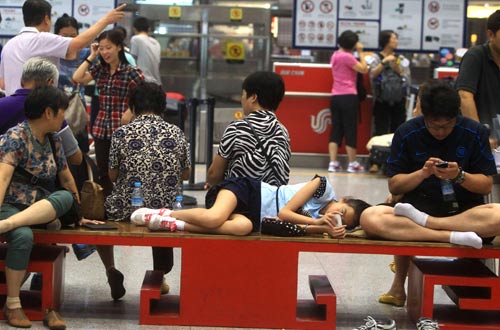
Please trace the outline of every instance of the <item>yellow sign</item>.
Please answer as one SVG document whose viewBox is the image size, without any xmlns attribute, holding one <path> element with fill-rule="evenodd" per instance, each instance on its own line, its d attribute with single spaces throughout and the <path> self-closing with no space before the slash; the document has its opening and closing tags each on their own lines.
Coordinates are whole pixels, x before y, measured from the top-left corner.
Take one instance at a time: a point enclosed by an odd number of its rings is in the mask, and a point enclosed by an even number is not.
<svg viewBox="0 0 500 330">
<path fill-rule="evenodd" d="M 180 6 L 170 6 L 168 10 L 168 12 L 169 18 L 173 19 L 177 19 L 181 18 L 182 12 L 182 10 Z"/>
<path fill-rule="evenodd" d="M 227 42 L 226 47 L 226 60 L 245 60 L 245 48 L 244 43 L 240 42 Z"/>
<path fill-rule="evenodd" d="M 230 20 L 233 21 L 241 21 L 243 17 L 243 10 L 240 8 L 231 8 L 230 11 Z"/>
<path fill-rule="evenodd" d="M 234 118 L 235 120 L 239 120 L 243 119 L 243 112 L 241 111 L 236 111 L 234 114 Z"/>
</svg>

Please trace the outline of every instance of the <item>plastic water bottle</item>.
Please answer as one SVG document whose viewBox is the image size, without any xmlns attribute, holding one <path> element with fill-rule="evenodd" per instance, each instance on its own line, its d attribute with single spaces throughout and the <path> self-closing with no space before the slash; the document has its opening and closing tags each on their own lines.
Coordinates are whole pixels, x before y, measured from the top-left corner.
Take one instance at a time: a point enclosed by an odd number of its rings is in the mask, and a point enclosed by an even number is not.
<svg viewBox="0 0 500 330">
<path fill-rule="evenodd" d="M 459 208 L 452 182 L 450 179 L 442 179 L 441 182 L 441 189 L 443 197 L 444 204 L 445 204 L 448 210 L 448 213 L 452 214 L 458 212 L 458 208 Z"/>
<path fill-rule="evenodd" d="M 174 203 L 172 209 L 175 210 L 179 210 L 183 209 L 183 196 L 181 195 L 177 195 Z"/>
<path fill-rule="evenodd" d="M 134 182 L 134 187 L 132 192 L 131 201 L 132 210 L 135 210 L 139 208 L 143 207 L 143 201 L 142 186 L 141 182 Z"/>
</svg>

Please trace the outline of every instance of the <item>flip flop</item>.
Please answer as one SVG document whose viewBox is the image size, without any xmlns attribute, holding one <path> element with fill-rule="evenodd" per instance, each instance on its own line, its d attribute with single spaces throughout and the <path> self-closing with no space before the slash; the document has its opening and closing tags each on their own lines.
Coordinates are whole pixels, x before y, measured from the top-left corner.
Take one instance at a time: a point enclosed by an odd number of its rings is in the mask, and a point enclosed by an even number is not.
<svg viewBox="0 0 500 330">
<path fill-rule="evenodd" d="M 398 307 L 403 307 L 405 304 L 405 300 L 407 299 L 399 299 L 391 295 L 386 293 L 379 296 L 379 303 L 382 303 L 392 305 Z"/>
</svg>

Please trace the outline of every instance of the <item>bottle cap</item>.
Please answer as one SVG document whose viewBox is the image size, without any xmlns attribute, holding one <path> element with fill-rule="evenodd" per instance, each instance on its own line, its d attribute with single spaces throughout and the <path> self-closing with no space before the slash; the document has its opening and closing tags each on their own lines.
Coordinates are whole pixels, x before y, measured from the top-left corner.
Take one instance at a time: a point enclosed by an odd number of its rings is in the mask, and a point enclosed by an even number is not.
<svg viewBox="0 0 500 330">
<path fill-rule="evenodd" d="M 134 183 L 134 187 L 141 187 L 141 182 L 138 181 Z"/>
<path fill-rule="evenodd" d="M 183 200 L 183 196 L 181 195 L 177 195 L 176 198 L 177 201 L 182 201 Z"/>
</svg>

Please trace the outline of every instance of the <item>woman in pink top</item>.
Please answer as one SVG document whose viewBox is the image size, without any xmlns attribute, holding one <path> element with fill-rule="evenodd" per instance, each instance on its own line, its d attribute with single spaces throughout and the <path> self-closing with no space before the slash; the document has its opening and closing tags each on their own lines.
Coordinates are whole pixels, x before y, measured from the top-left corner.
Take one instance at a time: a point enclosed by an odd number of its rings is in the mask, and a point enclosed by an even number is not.
<svg viewBox="0 0 500 330">
<path fill-rule="evenodd" d="M 364 59 L 363 51 L 363 47 L 359 40 L 358 35 L 352 31 L 348 30 L 342 33 L 338 39 L 339 49 L 332 55 L 330 65 L 331 63 L 333 78 L 332 95 L 330 108 L 332 117 L 332 127 L 329 146 L 330 161 L 328 169 L 329 172 L 338 172 L 342 169 L 337 160 L 338 149 L 345 135 L 346 146 L 349 162 L 347 171 L 353 173 L 364 171 L 363 167 L 356 161 L 357 129 L 357 118 L 359 107 L 359 101 L 356 86 L 357 73 L 367 73 L 369 68 Z M 355 49 L 360 59 L 359 62 L 352 54 Z"/>
</svg>

